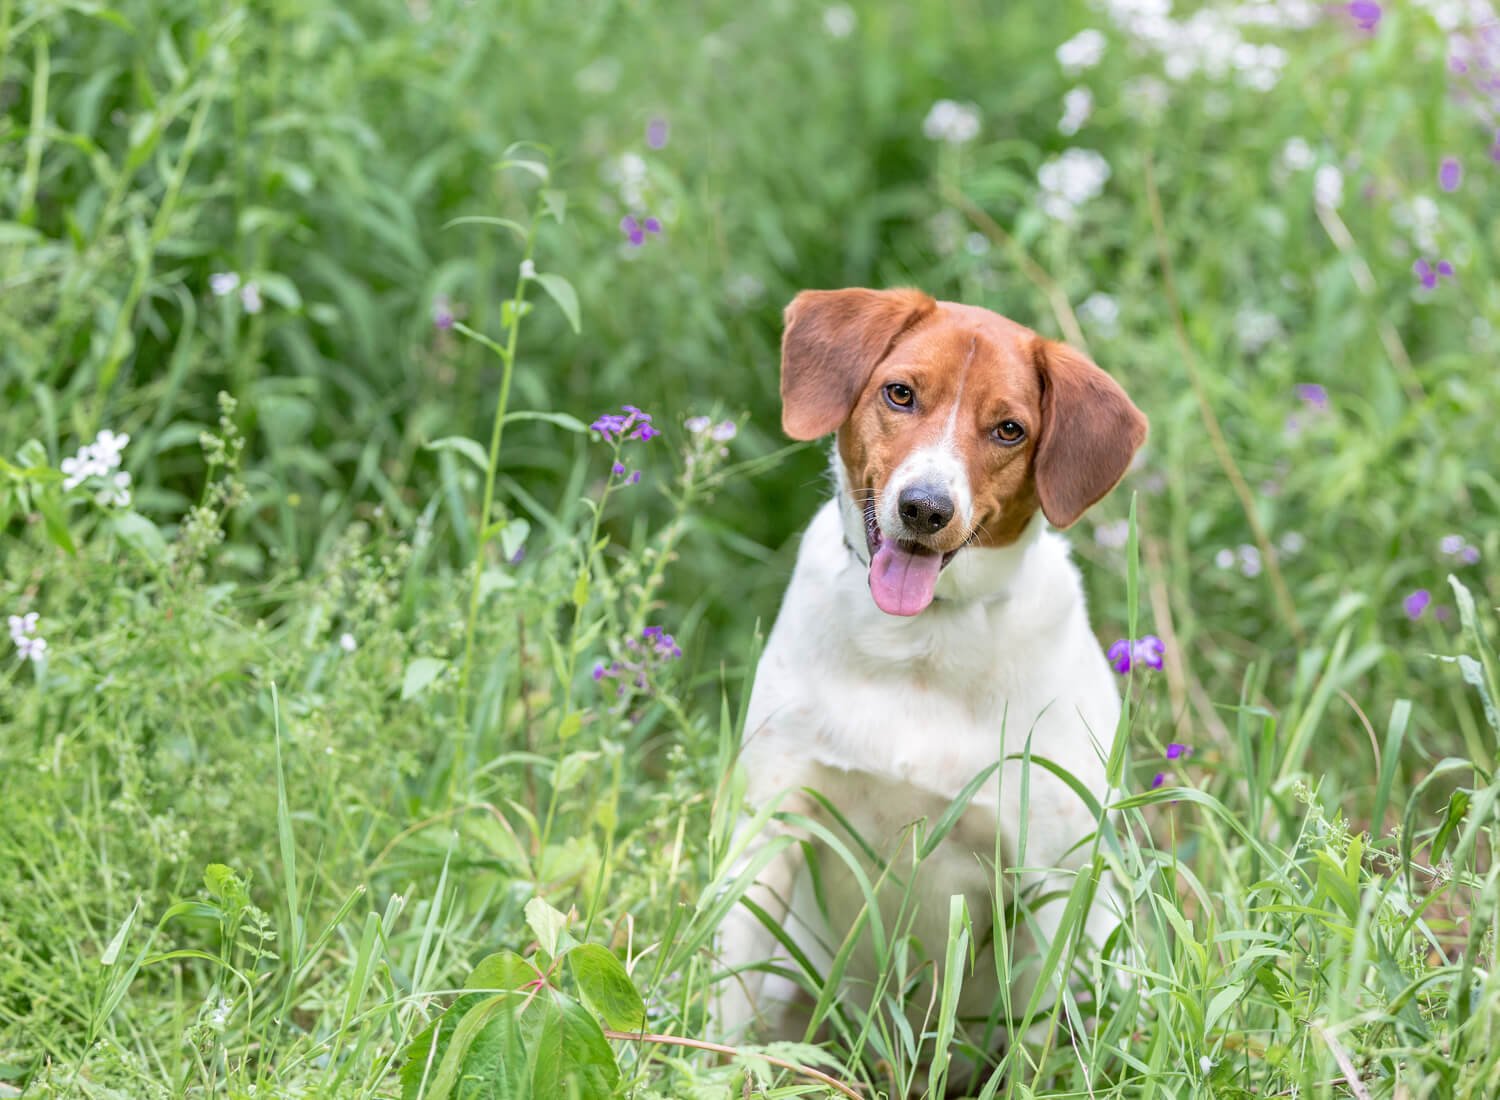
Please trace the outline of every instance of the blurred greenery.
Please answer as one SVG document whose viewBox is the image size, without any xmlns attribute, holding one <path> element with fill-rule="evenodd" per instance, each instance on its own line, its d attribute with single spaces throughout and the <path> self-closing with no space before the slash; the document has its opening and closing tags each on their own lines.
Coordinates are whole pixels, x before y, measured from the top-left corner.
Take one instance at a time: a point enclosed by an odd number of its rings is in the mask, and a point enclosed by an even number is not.
<svg viewBox="0 0 1500 1100">
<path fill-rule="evenodd" d="M 1349 4 L 1130 4 L 663 2 L 0 0 L 0 589 L 7 615 L 40 611 L 49 656 L 0 671 L 5 850 L 0 1078 L 68 1094 L 95 1076 L 130 1095 L 301 1081 L 331 1034 L 356 1035 L 346 973 L 293 950 L 283 1004 L 299 1003 L 308 1046 L 283 1066 L 249 1069 L 248 1043 L 272 1043 L 272 1009 L 210 1058 L 215 969 L 138 985 L 112 1025 L 100 953 L 140 897 L 154 924 L 213 861 L 250 871 L 267 919 L 306 950 L 315 924 L 357 959 L 373 959 L 343 923 L 355 887 L 422 895 L 420 915 L 380 965 L 395 1024 L 356 1040 L 362 1086 L 321 1080 L 327 1095 L 381 1095 L 418 1014 L 483 952 L 524 946 L 520 912 L 533 891 L 617 931 L 626 915 L 667 943 L 675 905 L 712 881 L 709 821 L 757 637 L 774 614 L 802 527 L 826 490 L 824 446 L 788 446 L 776 403 L 780 309 L 802 287 L 916 285 L 1083 344 L 1152 418 L 1140 465 L 1073 533 L 1103 643 L 1128 632 L 1120 520 L 1139 502 L 1142 624 L 1168 640 L 1168 671 L 1140 718 L 1147 744 L 1194 743 L 1201 784 L 1243 817 L 1274 796 L 1289 853 L 1309 812 L 1343 858 L 1347 823 L 1402 860 L 1397 807 L 1439 829 L 1457 781 L 1438 761 L 1466 759 L 1481 790 L 1496 764 L 1496 736 L 1471 678 L 1430 655 L 1475 651 L 1500 599 L 1496 179 L 1485 93 L 1448 62 L 1486 49 L 1481 8 L 1393 4 L 1365 31 Z M 628 403 L 649 411 L 665 436 L 623 450 L 641 485 L 609 478 L 610 449 L 554 417 L 510 422 L 494 475 L 503 536 L 478 531 L 485 465 L 437 439 L 489 440 L 504 361 L 464 328 L 502 342 L 520 324 L 511 409 L 591 420 Z M 616 705 L 590 678 L 652 622 L 674 631 L 685 655 Z M 63 463 L 104 430 L 127 433 L 128 509 L 65 486 Z M 1049 210 L 1045 181 L 1072 148 L 1101 153 L 1109 178 L 1066 219 Z M 1253 1062 L 1223 1088 L 1330 1086 L 1322 1048 Z M 702 929 L 657 973 L 684 1027 L 701 1026 Z M 582 332 L 535 286 L 524 318 L 506 313 L 533 228 L 535 268 L 576 288 Z M 1178 852 L 1201 881 L 1247 855 L 1212 823 Z M 292 729 L 291 809 L 277 804 L 264 729 L 276 717 Z M 290 827 L 320 889 L 300 912 L 277 840 Z M 1273 720 L 1264 781 L 1245 789 L 1247 716 Z M 469 584 L 481 589 L 472 713 L 461 663 Z M 934 104 L 951 98 L 978 120 L 977 134 L 932 137 Z M 1494 905 L 1485 841 L 1450 885 Z M 1103 56 L 1079 72 L 1057 48 L 1090 26 L 1103 31 Z M 682 425 L 697 414 L 738 424 L 724 455 Z M 1059 132 L 1065 93 L 1088 88 L 1093 110 L 1075 135 Z M 1447 573 L 1471 588 L 1481 612 L 1465 637 Z M 447 840 L 449 816 L 488 806 L 488 822 Z M 1456 271 L 1425 289 L 1412 264 L 1443 259 Z M 619 225 L 626 215 L 662 224 L 636 247 Z M 232 931 L 209 956 L 245 967 Z M 1461 186 L 1438 185 L 1441 158 L 1461 160 Z M 643 1058 L 649 1089 L 679 1079 Z M 1373 745 L 1402 750 L 1384 780 Z"/>
</svg>

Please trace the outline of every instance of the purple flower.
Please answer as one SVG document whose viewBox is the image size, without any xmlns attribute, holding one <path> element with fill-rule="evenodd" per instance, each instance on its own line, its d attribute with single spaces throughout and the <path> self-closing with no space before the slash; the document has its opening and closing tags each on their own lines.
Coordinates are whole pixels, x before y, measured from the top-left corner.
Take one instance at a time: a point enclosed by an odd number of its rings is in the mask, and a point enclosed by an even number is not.
<svg viewBox="0 0 1500 1100">
<path fill-rule="evenodd" d="M 431 310 L 431 320 L 435 328 L 445 331 L 451 329 L 456 320 L 451 308 L 449 301 L 445 296 L 440 295 L 434 298 Z"/>
<path fill-rule="evenodd" d="M 622 414 L 602 414 L 590 425 L 590 429 L 598 433 L 606 442 L 648 441 L 661 433 L 651 424 L 651 415 L 631 405 L 624 405 Z"/>
<path fill-rule="evenodd" d="M 1116 672 L 1123 675 L 1139 664 L 1158 670 L 1163 669 L 1164 644 L 1158 636 L 1148 635 L 1136 640 L 1119 639 L 1110 646 L 1106 655 L 1109 662 Z"/>
<path fill-rule="evenodd" d="M 596 682 L 600 681 L 605 677 L 606 673 L 605 666 L 601 663 L 596 663 L 592 673 L 592 677 Z"/>
<path fill-rule="evenodd" d="M 1439 184 L 1444 192 L 1454 192 L 1459 188 L 1462 178 L 1462 168 L 1458 158 L 1449 156 L 1444 158 L 1441 162 L 1438 175 Z"/>
<path fill-rule="evenodd" d="M 1448 260 L 1438 260 L 1435 266 L 1425 259 L 1418 259 L 1413 266 L 1413 271 L 1424 288 L 1430 290 L 1436 288 L 1440 278 L 1448 278 L 1454 276 L 1454 268 Z"/>
<path fill-rule="evenodd" d="M 1153 790 L 1161 787 L 1166 781 L 1166 773 L 1156 773 L 1153 778 L 1150 786 Z"/>
<path fill-rule="evenodd" d="M 1329 405 L 1329 400 L 1327 390 L 1323 385 L 1315 383 L 1300 383 L 1295 388 L 1296 395 L 1309 407 L 1319 412 L 1327 412 Z"/>
<path fill-rule="evenodd" d="M 1175 760 L 1184 756 L 1190 752 L 1190 748 L 1184 744 L 1173 742 L 1166 746 L 1165 758 L 1169 760 Z"/>
<path fill-rule="evenodd" d="M 639 483 L 642 476 L 641 471 L 635 470 L 628 479 L 628 483 L 633 485 Z"/>
<path fill-rule="evenodd" d="M 621 219 L 620 228 L 627 238 L 629 244 L 633 247 L 639 247 L 645 242 L 647 234 L 661 234 L 661 224 L 657 218 L 649 216 L 638 222 L 634 216 L 627 215 Z"/>
<path fill-rule="evenodd" d="M 624 464 L 618 461 L 613 464 L 611 473 L 615 476 L 623 476 L 626 472 L 626 468 Z"/>
<path fill-rule="evenodd" d="M 682 653 L 673 636 L 659 626 L 649 626 L 642 631 L 642 640 L 651 643 L 652 651 L 659 657 L 670 660 L 680 658 Z"/>
<path fill-rule="evenodd" d="M 1352 0 L 1346 7 L 1347 13 L 1361 30 L 1374 32 L 1382 15 L 1381 5 L 1373 0 Z"/>
<path fill-rule="evenodd" d="M 663 117 L 653 117 L 647 124 L 645 135 L 646 144 L 653 150 L 660 150 L 668 144 L 670 133 L 669 122 Z"/>
<path fill-rule="evenodd" d="M 1431 593 L 1425 589 L 1417 589 L 1403 599 L 1403 609 L 1408 618 L 1413 621 L 1420 619 L 1431 602 Z"/>
</svg>

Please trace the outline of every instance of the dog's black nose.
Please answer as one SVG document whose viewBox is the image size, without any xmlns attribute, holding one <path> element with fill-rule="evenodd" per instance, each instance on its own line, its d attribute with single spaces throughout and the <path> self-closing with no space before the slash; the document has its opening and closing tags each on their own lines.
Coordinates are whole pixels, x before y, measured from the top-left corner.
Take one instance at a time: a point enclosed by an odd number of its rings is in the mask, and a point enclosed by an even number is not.
<svg viewBox="0 0 1500 1100">
<path fill-rule="evenodd" d="M 934 533 L 945 527 L 953 518 L 954 506 L 951 498 L 944 489 L 928 485 L 916 485 L 905 488 L 898 497 L 898 511 L 903 520 L 915 533 L 926 534 Z"/>
</svg>

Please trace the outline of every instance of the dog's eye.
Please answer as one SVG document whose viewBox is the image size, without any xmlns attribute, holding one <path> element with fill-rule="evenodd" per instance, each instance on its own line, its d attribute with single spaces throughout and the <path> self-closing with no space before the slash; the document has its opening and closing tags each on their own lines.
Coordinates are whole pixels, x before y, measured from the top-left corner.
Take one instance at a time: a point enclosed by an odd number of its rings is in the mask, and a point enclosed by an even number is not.
<svg viewBox="0 0 1500 1100">
<path fill-rule="evenodd" d="M 914 403 L 914 391 L 907 385 L 900 383 L 889 383 L 884 388 L 884 395 L 887 403 L 894 408 L 905 409 L 911 408 Z"/>
<path fill-rule="evenodd" d="M 992 432 L 993 437 L 1002 444 L 1009 445 L 1017 444 L 1025 438 L 1025 429 L 1020 423 L 1014 420 L 1007 420 L 1000 423 Z"/>
</svg>

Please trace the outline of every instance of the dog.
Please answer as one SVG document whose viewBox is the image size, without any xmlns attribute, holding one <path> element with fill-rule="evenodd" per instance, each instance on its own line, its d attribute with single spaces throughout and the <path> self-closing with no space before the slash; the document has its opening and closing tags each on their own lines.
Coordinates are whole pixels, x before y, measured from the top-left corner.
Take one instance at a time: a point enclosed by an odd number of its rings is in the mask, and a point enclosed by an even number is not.
<svg viewBox="0 0 1500 1100">
<path fill-rule="evenodd" d="M 1061 534 L 1119 482 L 1146 436 L 1147 420 L 1116 382 L 1083 354 L 989 310 L 935 299 L 917 290 L 804 290 L 786 308 L 781 361 L 782 427 L 797 441 L 837 433 L 831 461 L 836 490 L 805 531 L 790 586 L 757 667 L 740 750 L 747 807 L 777 810 L 741 848 L 740 870 L 762 863 L 745 896 L 763 915 L 739 905 L 725 921 L 719 949 L 731 977 L 718 986 L 717 1022 L 725 1036 L 801 1039 L 809 1018 L 807 998 L 786 973 L 797 968 L 767 925 L 777 926 L 823 975 L 867 904 L 860 880 L 898 879 L 915 905 L 902 928 L 935 960 L 928 993 L 941 973 L 953 895 L 964 896 L 977 958 L 962 976 L 959 1018 L 986 1020 L 998 1047 L 997 1004 L 1019 1016 L 1039 983 L 1056 987 L 1058 977 L 1038 972 L 1099 821 L 1060 777 L 1034 763 L 1023 778 L 1023 749 L 1060 765 L 1102 805 L 1108 793 L 1106 766 L 1120 712 L 1119 691 L 1087 617 L 1080 577 Z M 843 970 L 843 994 L 870 999 L 878 969 L 868 925 Z M 912 855 L 970 782 L 990 770 L 941 842 L 920 862 Z M 1083 922 L 1088 938 L 1100 945 L 1118 921 L 1107 887 L 1100 887 Z M 931 995 L 907 998 L 913 1035 L 933 1026 Z M 1034 901 L 1012 930 L 992 928 L 992 914 L 1020 898 Z M 1013 964 L 1003 992 L 996 975 L 997 932 Z M 885 932 L 896 927 L 895 903 L 876 903 Z"/>
</svg>

